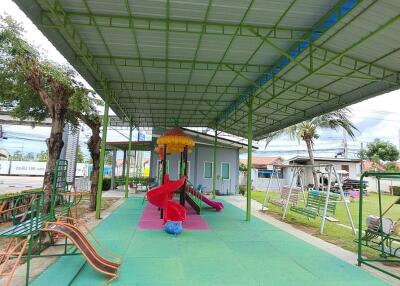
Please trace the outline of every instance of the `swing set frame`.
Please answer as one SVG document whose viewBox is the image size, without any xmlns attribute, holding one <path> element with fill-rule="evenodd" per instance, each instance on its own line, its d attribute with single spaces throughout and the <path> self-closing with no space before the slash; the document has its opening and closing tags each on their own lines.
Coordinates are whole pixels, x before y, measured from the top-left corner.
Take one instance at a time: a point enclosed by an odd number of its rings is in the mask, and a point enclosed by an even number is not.
<svg viewBox="0 0 400 286">
<path fill-rule="evenodd" d="M 345 196 L 340 179 L 339 175 L 334 164 L 319 164 L 317 165 L 284 165 L 274 166 L 272 174 L 268 183 L 267 188 L 261 210 L 264 210 L 268 201 L 268 196 L 270 192 L 271 181 L 273 180 L 275 173 L 278 184 L 279 192 L 282 193 L 282 188 L 278 176 L 277 168 L 287 167 L 291 169 L 293 175 L 291 181 L 289 189 L 289 193 L 283 208 L 282 220 L 285 220 L 290 200 L 294 187 L 296 187 L 297 182 L 300 182 L 300 186 L 302 191 L 305 208 L 295 207 L 291 206 L 290 210 L 302 215 L 307 216 L 309 220 L 312 217 L 321 216 L 320 233 L 323 234 L 326 222 L 328 209 L 330 205 L 335 204 L 340 202 L 344 203 L 346 211 L 352 231 L 353 235 L 357 235 L 348 204 L 348 201 Z M 307 208 L 307 201 L 305 193 L 304 180 L 304 172 L 306 168 L 319 169 L 325 169 L 328 176 L 328 183 L 324 192 L 323 190 L 324 195 L 319 197 L 323 198 L 323 209 L 322 214 L 313 208 Z M 340 200 L 330 201 L 332 185 L 332 176 L 336 179 L 338 185 Z M 311 211 L 314 215 L 310 215 Z"/>
</svg>

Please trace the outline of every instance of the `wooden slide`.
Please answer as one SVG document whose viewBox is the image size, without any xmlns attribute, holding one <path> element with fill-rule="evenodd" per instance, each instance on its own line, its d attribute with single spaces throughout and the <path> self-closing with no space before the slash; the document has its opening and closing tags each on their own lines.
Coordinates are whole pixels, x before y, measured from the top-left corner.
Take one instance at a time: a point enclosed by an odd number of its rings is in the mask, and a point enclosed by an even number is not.
<svg viewBox="0 0 400 286">
<path fill-rule="evenodd" d="M 75 226 L 71 224 L 57 221 L 59 222 L 46 222 L 45 226 L 42 231 L 55 233 L 66 237 L 74 244 L 93 268 L 97 271 L 110 277 L 111 281 L 117 277 L 118 266 L 119 267 L 121 263 L 109 260 L 105 258 L 94 248 L 92 244 L 87 238 L 83 232 Z"/>
</svg>

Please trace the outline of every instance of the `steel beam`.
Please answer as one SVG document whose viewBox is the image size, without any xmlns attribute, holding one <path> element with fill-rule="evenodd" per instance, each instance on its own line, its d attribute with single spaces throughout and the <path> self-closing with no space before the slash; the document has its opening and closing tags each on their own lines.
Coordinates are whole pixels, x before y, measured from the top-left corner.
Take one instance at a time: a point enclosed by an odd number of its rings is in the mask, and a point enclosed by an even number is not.
<svg viewBox="0 0 400 286">
<path fill-rule="evenodd" d="M 191 82 L 193 74 L 194 70 L 195 72 L 194 66 L 194 62 L 192 64 L 192 68 L 190 69 L 188 78 L 186 82 L 185 92 L 184 93 L 183 97 L 182 102 L 180 105 L 180 110 L 178 114 L 177 120 L 179 121 L 187 94 L 187 87 Z M 198 39 L 196 46 L 196 49 L 193 58 L 195 62 L 197 60 L 199 53 L 203 37 L 205 34 L 207 29 L 206 24 L 203 24 Z M 212 0 L 209 0 L 208 3 L 207 8 L 203 22 L 203 23 L 207 23 L 211 7 Z"/>
<path fill-rule="evenodd" d="M 141 30 L 148 31 L 171 32 L 189 34 L 199 34 L 203 33 L 209 35 L 221 36 L 222 35 L 232 36 L 255 37 L 253 33 L 248 31 L 251 29 L 262 35 L 272 39 L 289 40 L 305 40 L 304 35 L 311 30 L 292 27 L 266 26 L 258 26 L 239 23 L 230 23 L 216 22 L 208 23 L 203 21 L 185 20 L 140 17 L 133 15 L 129 16 L 115 15 L 104 15 L 92 13 L 70 12 L 64 14 L 69 18 L 74 25 L 81 26 L 123 29 Z M 51 11 L 42 10 L 41 20 L 40 25 L 51 28 L 53 27 L 58 28 L 58 26 L 50 22 L 46 22 L 46 17 Z"/>
<path fill-rule="evenodd" d="M 324 68 L 332 62 L 333 62 L 342 57 L 361 44 L 366 40 L 372 37 L 378 33 L 385 29 L 397 21 L 400 20 L 400 16 L 396 16 L 377 29 L 371 32 L 366 36 L 362 38 L 356 42 L 346 49 L 341 53 L 332 58 L 328 61 L 316 68 L 311 73 L 307 74 L 292 84 L 287 88 L 281 91 L 278 95 L 279 95 L 285 92 L 292 87 L 302 82 L 314 74 L 318 72 Z M 265 101 L 265 102 L 256 107 L 255 110 L 256 110 L 260 108 L 265 104 L 269 101 Z"/>
<path fill-rule="evenodd" d="M 170 84 L 160 83 L 141 82 L 123 81 L 109 81 L 110 88 L 114 91 L 124 90 L 139 91 L 144 91 L 179 92 L 185 92 L 186 85 L 184 84 L 168 83 Z M 209 85 L 192 84 L 188 87 L 187 92 L 194 93 L 214 93 L 219 94 L 225 90 L 226 90 L 225 94 L 237 94 L 241 92 L 245 88 L 238 86 Z M 95 88 L 101 83 L 95 83 Z"/>
<path fill-rule="evenodd" d="M 110 57 L 112 54 L 112 53 L 107 41 L 105 39 L 101 30 L 98 25 L 96 25 L 95 26 L 96 30 L 102 42 L 104 47 Z M 116 70 L 119 77 L 123 82 L 124 78 L 124 77 L 119 67 L 117 66 L 116 65 Z M 89 6 L 87 2 L 87 0 L 82 0 L 86 8 L 89 12 L 91 11 Z M 68 18 L 68 15 L 65 16 Z M 96 22 L 94 23 L 96 24 Z M 134 102 L 133 104 L 135 104 Z"/>
<path fill-rule="evenodd" d="M 132 140 L 132 136 L 133 126 L 131 123 L 129 130 L 129 137 L 128 150 L 126 163 L 127 163 L 126 169 L 125 180 L 125 192 L 124 194 L 125 198 L 128 198 L 129 190 L 129 180 L 130 172 L 131 158 Z"/>
<path fill-rule="evenodd" d="M 62 9 L 61 5 L 56 0 L 52 6 L 48 0 L 42 1 L 47 7 L 49 13 L 40 17 L 41 21 L 45 20 L 55 25 L 62 35 L 66 38 L 68 42 L 71 46 L 71 49 L 75 52 L 75 56 L 79 56 L 83 59 L 86 64 L 85 66 L 95 79 L 99 82 L 101 82 L 101 86 L 104 91 L 107 87 L 107 78 L 99 66 L 94 59 L 89 49 L 85 43 L 81 38 L 79 34 L 71 22 L 68 18 L 66 14 Z M 128 116 L 121 105 L 119 103 L 117 98 L 113 97 L 111 98 L 124 115 Z"/>
<path fill-rule="evenodd" d="M 107 90 L 105 95 L 105 99 L 104 112 L 102 123 L 102 133 L 100 155 L 100 166 L 98 182 L 98 187 L 96 197 L 96 218 L 99 219 L 101 218 L 101 214 L 102 194 L 103 189 L 104 167 L 104 161 L 106 148 L 107 134 L 108 123 L 109 107 L 108 101 L 109 99 L 109 91 Z"/>
<path fill-rule="evenodd" d="M 165 68 L 181 70 L 190 70 L 192 69 L 202 71 L 232 71 L 224 65 L 228 65 L 237 71 L 252 73 L 261 73 L 272 66 L 268 65 L 232 62 L 220 62 L 222 63 L 211 61 L 192 60 L 172 59 L 144 58 L 135 57 L 103 56 L 93 56 L 94 59 L 99 66 L 115 66 L 149 68 Z M 75 59 L 75 65 L 79 66 L 84 65 L 84 59 L 78 55 Z"/>
<path fill-rule="evenodd" d="M 287 66 L 288 66 L 293 58 L 297 59 L 309 46 L 312 43 L 318 39 L 327 31 L 357 6 L 362 0 L 348 1 L 350 0 L 341 0 L 338 4 L 316 23 L 309 33 L 305 36 L 305 40 L 297 43 L 286 52 L 290 57 L 289 59 L 285 54 L 278 60 L 274 67 L 256 81 L 260 85 L 264 85 L 269 82 L 274 78 Z M 225 111 L 217 118 L 218 122 L 226 118 L 250 97 L 252 97 L 258 90 L 254 87 L 249 87 L 245 94 L 241 94 L 238 99 L 234 103 L 227 107 Z"/>
<path fill-rule="evenodd" d="M 249 98 L 248 106 L 247 127 L 248 151 L 247 162 L 247 186 L 246 191 L 247 189 L 246 198 L 246 221 L 250 221 L 251 217 L 251 196 L 252 174 L 252 151 L 253 129 L 253 98 Z"/>
<path fill-rule="evenodd" d="M 215 127 L 214 139 L 213 150 L 213 155 L 212 174 L 212 198 L 215 199 L 216 195 L 216 179 L 217 157 L 217 131 L 218 127 L 216 124 Z"/>
<path fill-rule="evenodd" d="M 219 65 L 221 65 L 229 51 L 239 31 L 239 27 L 236 27 L 236 28 L 221 58 L 220 57 Z M 253 6 L 255 1 L 256 0 L 251 0 L 242 16 L 240 21 L 239 26 L 243 24 L 249 12 Z M 213 81 L 217 73 L 217 70 L 215 70 L 209 80 L 208 82 L 209 86 Z M 260 44 L 259 47 L 254 51 L 253 52 L 248 60 L 247 60 L 246 64 L 250 62 L 250 61 L 256 53 L 261 46 Z M 223 91 L 218 98 L 219 99 L 225 94 L 229 87 L 227 87 Z M 234 78 L 229 84 L 230 87 L 234 83 Z M 205 94 L 202 94 L 202 98 L 203 98 Z M 207 114 L 203 117 L 207 118 Z M 201 124 L 203 123 L 202 121 Z"/>
<path fill-rule="evenodd" d="M 150 101 L 156 101 L 152 103 L 157 103 L 161 102 L 159 97 L 138 97 L 140 96 L 135 97 L 135 95 L 131 95 L 133 96 L 121 96 L 119 97 L 122 104 L 128 103 L 133 100 L 134 100 L 139 103 L 143 103 L 148 102 L 151 104 L 152 102 Z M 223 100 L 217 101 L 217 99 L 204 99 L 202 100 L 198 99 L 188 98 L 184 101 L 189 104 L 195 104 L 204 103 L 212 106 L 215 105 L 221 104 L 225 106 L 227 103 L 231 103 L 233 101 L 231 100 Z M 180 101 L 183 99 L 180 97 L 168 97 L 167 100 L 170 101 Z"/>
<path fill-rule="evenodd" d="M 364 61 L 356 58 L 353 56 L 344 55 L 337 58 L 335 61 L 331 62 L 331 65 L 345 69 L 347 71 L 355 71 L 358 76 L 373 80 L 384 81 L 386 77 L 397 72 L 381 66 L 375 63 Z M 332 59 L 332 58 L 337 57 L 340 53 L 333 51 L 329 49 L 318 46 L 313 45 L 313 51 L 311 55 L 315 63 L 321 62 L 321 64 Z M 348 76 L 345 78 L 357 78 L 357 76 Z"/>
<path fill-rule="evenodd" d="M 125 108 L 131 113 L 143 112 L 145 113 L 149 111 L 151 112 L 155 112 L 160 113 L 161 111 L 165 111 L 165 108 L 156 108 L 141 106 L 143 107 Z M 177 108 L 169 108 L 167 109 L 167 113 L 171 113 L 176 115 L 175 112 L 179 112 L 180 111 L 179 107 L 175 107 Z M 185 109 L 184 112 L 188 112 L 192 114 L 197 111 L 202 111 L 201 109 Z M 160 105 L 164 105 L 163 103 L 159 103 Z M 207 109 L 203 111 L 205 111 L 209 110 Z M 212 111 L 215 112 L 219 112 L 217 111 Z"/>
<path fill-rule="evenodd" d="M 286 9 L 280 16 L 274 26 L 279 26 L 282 21 L 287 14 L 295 4 L 297 0 L 292 0 L 292 1 Z M 259 51 L 262 46 L 263 46 L 263 42 L 261 41 L 248 58 L 246 62 L 246 64 L 250 63 L 250 62 L 253 58 Z M 230 81 L 230 85 L 234 83 L 239 75 L 237 73 L 236 76 Z M 221 98 L 225 94 L 223 93 L 218 97 Z M 215 74 L 214 72 L 213 76 L 210 81 L 214 79 Z M 207 115 L 203 118 L 205 119 L 209 116 Z M 254 3 L 252 2 L 249 4 L 251 5 Z M 242 20 L 243 21 L 245 17 L 243 17 Z M 270 33 L 267 34 L 267 35 L 268 36 Z M 218 117 L 217 120 L 215 121 L 218 121 Z M 203 122 L 204 121 L 200 122 L 203 123 Z M 249 5 L 249 7 L 248 10 L 250 7 Z"/>
<path fill-rule="evenodd" d="M 307 71 L 311 71 L 309 67 L 305 65 L 295 57 L 294 57 L 284 50 L 270 40 L 269 41 L 268 37 L 262 35 L 255 30 L 251 28 L 249 28 L 249 31 L 266 43 L 275 50 L 281 55 L 284 56 L 289 59 L 289 61 L 293 62 L 302 67 Z"/>
<path fill-rule="evenodd" d="M 279 92 L 277 95 L 278 96 L 282 94 L 291 88 L 299 84 L 305 80 L 309 77 L 316 74 L 321 70 L 330 64 L 339 60 L 352 50 L 365 41 L 380 32 L 394 23 L 400 19 L 400 16 L 398 16 L 393 18 L 384 24 L 374 31 L 370 32 L 367 36 L 365 36 L 356 42 L 346 49 L 341 53 L 337 53 L 332 57 L 331 57 L 325 62 L 317 67 L 314 67 L 312 72 L 307 74 L 291 84 L 286 88 Z M 262 107 L 271 100 L 265 100 L 262 104 L 258 105 L 255 109 L 256 110 Z M 256 137 L 261 136 L 258 133 Z M 257 91 L 259 93 L 261 92 Z"/>
</svg>

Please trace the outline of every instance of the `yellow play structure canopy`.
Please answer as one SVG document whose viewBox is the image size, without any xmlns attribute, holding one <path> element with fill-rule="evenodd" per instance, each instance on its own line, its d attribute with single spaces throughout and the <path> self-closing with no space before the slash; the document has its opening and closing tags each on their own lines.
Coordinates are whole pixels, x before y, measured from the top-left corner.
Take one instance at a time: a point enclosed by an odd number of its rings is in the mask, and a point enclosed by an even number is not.
<svg viewBox="0 0 400 286">
<path fill-rule="evenodd" d="M 171 154 L 178 153 L 178 154 L 184 151 L 184 147 L 189 147 L 188 151 L 190 151 L 190 147 L 193 147 L 195 144 L 194 140 L 186 135 L 180 128 L 174 128 L 167 131 L 161 136 L 157 139 L 157 145 L 155 149 L 156 152 L 161 153 L 163 152 L 163 149 L 165 145 L 167 148 L 167 153 Z"/>
</svg>

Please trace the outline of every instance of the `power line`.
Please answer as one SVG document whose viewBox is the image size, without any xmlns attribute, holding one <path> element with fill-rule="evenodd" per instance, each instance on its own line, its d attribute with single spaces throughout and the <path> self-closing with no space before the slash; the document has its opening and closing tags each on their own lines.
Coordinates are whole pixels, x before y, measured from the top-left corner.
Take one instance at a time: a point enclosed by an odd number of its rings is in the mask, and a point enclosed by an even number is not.
<svg viewBox="0 0 400 286">
<path fill-rule="evenodd" d="M 393 119 L 377 118 L 372 117 L 360 116 L 356 116 L 358 117 L 366 119 L 376 120 L 383 121 L 398 122 L 400 122 L 400 120 Z"/>
</svg>

